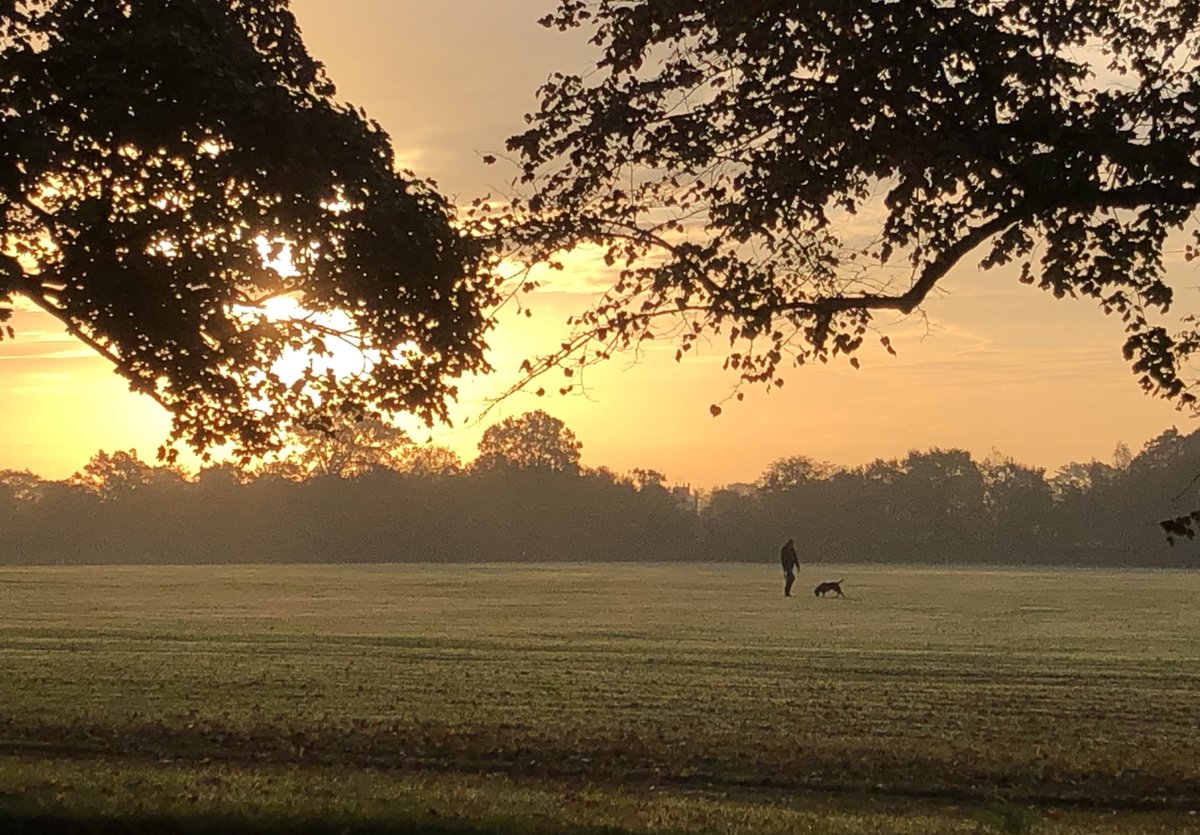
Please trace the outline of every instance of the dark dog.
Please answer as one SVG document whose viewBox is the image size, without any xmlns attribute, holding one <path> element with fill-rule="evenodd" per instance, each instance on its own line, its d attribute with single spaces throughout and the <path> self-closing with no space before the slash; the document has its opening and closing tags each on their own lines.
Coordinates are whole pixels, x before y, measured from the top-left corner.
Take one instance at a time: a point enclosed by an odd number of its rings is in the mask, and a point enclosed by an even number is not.
<svg viewBox="0 0 1200 835">
<path fill-rule="evenodd" d="M 839 597 L 845 597 L 841 588 L 842 579 L 837 581 L 823 582 L 816 586 L 814 592 L 814 596 L 818 597 L 822 597 L 827 593 L 833 592 Z"/>
</svg>

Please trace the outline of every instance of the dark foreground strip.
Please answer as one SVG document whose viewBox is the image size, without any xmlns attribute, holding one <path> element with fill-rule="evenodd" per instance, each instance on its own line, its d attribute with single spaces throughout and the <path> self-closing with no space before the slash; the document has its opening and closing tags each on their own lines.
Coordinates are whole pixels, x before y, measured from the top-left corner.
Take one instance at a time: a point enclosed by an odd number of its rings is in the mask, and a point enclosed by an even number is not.
<svg viewBox="0 0 1200 835">
<path fill-rule="evenodd" d="M 541 824 L 530 820 L 474 821 L 441 819 L 433 817 L 399 817 L 360 823 L 297 818 L 251 819 L 234 816 L 215 816 L 204 818 L 193 818 L 162 816 L 132 816 L 120 819 L 83 817 L 40 813 L 22 814 L 0 809 L 0 833 L 7 835 L 409 835 L 506 835 L 556 833 L 564 835 L 633 835 L 631 830 L 567 825 L 557 822 Z"/>
<path fill-rule="evenodd" d="M 368 768 L 409 773 L 499 774 L 516 779 L 574 781 L 634 789 L 665 785 L 698 792 L 855 794 L 985 806 L 999 798 L 1016 803 L 1087 810 L 1192 812 L 1200 810 L 1200 780 L 1193 776 L 1148 774 L 1136 772 L 1040 774 L 989 770 L 966 763 L 934 761 L 912 754 L 876 752 L 866 759 L 835 750 L 799 752 L 785 749 L 759 749 L 739 751 L 669 750 L 633 735 L 568 740 L 527 729 L 475 728 L 428 723 L 341 727 L 299 731 L 258 727 L 248 732 L 200 722 L 180 726 L 151 722 L 125 727 L 23 725 L 0 718 L 0 756 L 87 760 L 105 758 L 186 766 L 226 765 Z"/>
</svg>

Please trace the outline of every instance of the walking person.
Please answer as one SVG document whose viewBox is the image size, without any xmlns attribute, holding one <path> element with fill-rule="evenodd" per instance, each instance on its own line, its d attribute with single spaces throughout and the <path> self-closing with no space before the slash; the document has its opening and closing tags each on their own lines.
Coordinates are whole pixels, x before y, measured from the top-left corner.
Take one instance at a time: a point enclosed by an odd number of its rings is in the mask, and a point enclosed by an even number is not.
<svg viewBox="0 0 1200 835">
<path fill-rule="evenodd" d="M 794 539 L 789 538 L 781 550 L 781 560 L 785 578 L 784 595 L 790 597 L 790 593 L 795 580 L 795 570 L 799 568 L 799 563 L 797 553 L 795 548 Z"/>
</svg>

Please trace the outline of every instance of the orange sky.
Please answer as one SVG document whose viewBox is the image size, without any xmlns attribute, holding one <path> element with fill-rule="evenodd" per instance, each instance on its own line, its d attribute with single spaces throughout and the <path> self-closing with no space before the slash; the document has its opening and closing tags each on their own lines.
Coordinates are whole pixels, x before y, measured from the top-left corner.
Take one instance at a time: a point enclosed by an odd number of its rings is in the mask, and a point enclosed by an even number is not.
<svg viewBox="0 0 1200 835">
<path fill-rule="evenodd" d="M 484 397 L 506 387 L 526 352 L 555 345 L 566 315 L 586 302 L 586 296 L 564 292 L 539 296 L 534 319 L 507 324 L 492 339 L 497 376 L 465 384 L 457 427 L 434 434 L 469 460 L 484 426 L 527 409 L 544 408 L 563 419 L 584 444 L 584 464 L 627 470 L 636 466 L 662 469 L 671 481 L 706 487 L 755 479 L 774 458 L 801 453 L 847 466 L 933 446 L 964 446 L 981 459 L 997 449 L 1026 463 L 1055 468 L 1071 460 L 1108 459 L 1119 441 L 1135 449 L 1172 424 L 1190 432 L 1192 418 L 1142 394 L 1120 355 L 1121 328 L 1088 302 L 1060 301 L 1018 284 L 1011 273 L 978 273 L 970 261 L 944 283 L 945 292 L 925 306 L 929 321 L 904 321 L 888 329 L 899 357 L 868 347 L 859 372 L 841 364 L 793 370 L 781 391 L 751 390 L 714 420 L 707 408 L 727 395 L 734 379 L 722 372 L 720 345 L 676 365 L 666 344 L 635 361 L 625 356 L 587 373 L 588 397 L 514 397 L 478 421 Z M 390 132 L 402 161 L 461 200 L 504 187 L 505 171 L 481 164 L 480 155 L 502 150 L 505 137 L 520 130 L 538 84 L 554 69 L 583 70 L 589 57 L 580 37 L 542 30 L 534 22 L 555 0 L 293 0 L 310 51 L 325 63 L 343 98 L 362 106 Z M 131 394 L 105 363 L 65 336 L 53 320 L 31 311 L 17 315 L 17 341 L 0 343 L 0 389 L 10 407 L 0 412 L 0 467 L 27 468 L 52 479 L 71 475 L 98 449 L 136 448 L 149 458 L 165 435 L 168 419 L 151 401 Z M 1197 310 L 1195 268 L 1180 261 L 1172 266 L 1179 310 Z"/>
</svg>

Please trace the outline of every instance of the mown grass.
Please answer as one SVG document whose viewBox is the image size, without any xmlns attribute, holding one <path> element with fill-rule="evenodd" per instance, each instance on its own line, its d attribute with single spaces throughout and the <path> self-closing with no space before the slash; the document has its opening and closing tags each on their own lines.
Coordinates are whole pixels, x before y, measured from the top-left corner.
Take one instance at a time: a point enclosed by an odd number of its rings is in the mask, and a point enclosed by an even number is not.
<svg viewBox="0 0 1200 835">
<path fill-rule="evenodd" d="M 1195 711 L 1200 682 L 1200 576 L 1182 572 L 948 571 L 847 566 L 806 571 L 805 581 L 845 577 L 849 600 L 783 599 L 773 566 L 526 566 L 466 566 L 3 569 L 0 580 L 0 831 L 108 831 L 755 832 L 1200 832 L 1200 722 Z"/>
</svg>

